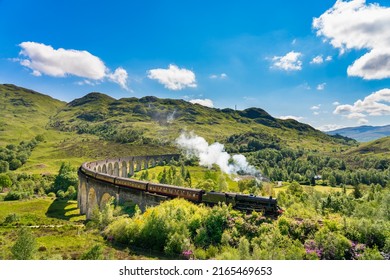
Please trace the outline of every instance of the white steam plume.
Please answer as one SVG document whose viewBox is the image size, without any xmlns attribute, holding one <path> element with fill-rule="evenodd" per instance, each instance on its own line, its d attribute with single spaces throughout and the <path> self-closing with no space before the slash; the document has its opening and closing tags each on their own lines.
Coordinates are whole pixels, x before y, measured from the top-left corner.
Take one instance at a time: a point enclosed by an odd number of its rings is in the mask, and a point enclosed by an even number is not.
<svg viewBox="0 0 390 280">
<path fill-rule="evenodd" d="M 224 149 L 224 145 L 220 143 L 216 142 L 210 145 L 208 143 L 204 138 L 198 136 L 191 132 L 192 133 L 182 133 L 176 140 L 177 145 L 181 148 L 187 152 L 187 156 L 195 156 L 199 158 L 199 164 L 206 167 L 211 168 L 213 164 L 218 165 L 223 172 L 229 174 L 236 174 L 239 172 L 252 175 L 257 177 L 261 177 L 259 171 L 253 166 L 248 163 L 244 155 L 239 154 L 231 156 Z"/>
</svg>

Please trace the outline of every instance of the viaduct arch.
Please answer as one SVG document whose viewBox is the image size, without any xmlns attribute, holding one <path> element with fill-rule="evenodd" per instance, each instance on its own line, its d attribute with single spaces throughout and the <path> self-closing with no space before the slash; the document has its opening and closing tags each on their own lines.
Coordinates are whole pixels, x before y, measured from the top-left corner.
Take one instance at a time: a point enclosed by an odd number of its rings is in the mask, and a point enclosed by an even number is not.
<svg viewBox="0 0 390 280">
<path fill-rule="evenodd" d="M 87 219 L 90 219 L 95 208 L 101 209 L 106 203 L 112 199 L 119 204 L 123 204 L 124 202 L 131 201 L 137 204 L 142 211 L 148 206 L 154 206 L 167 199 L 167 197 L 159 195 L 122 187 L 106 181 L 100 180 L 98 174 L 106 174 L 115 177 L 120 177 L 124 179 L 131 177 L 137 171 L 160 165 L 164 165 L 172 160 L 178 160 L 181 155 L 175 154 L 169 154 L 167 155 L 141 156 L 133 156 L 121 158 L 103 160 L 83 163 L 82 168 L 91 174 L 85 174 L 79 170 L 78 175 L 79 179 L 78 192 L 78 205 L 81 214 L 86 214 Z"/>
</svg>

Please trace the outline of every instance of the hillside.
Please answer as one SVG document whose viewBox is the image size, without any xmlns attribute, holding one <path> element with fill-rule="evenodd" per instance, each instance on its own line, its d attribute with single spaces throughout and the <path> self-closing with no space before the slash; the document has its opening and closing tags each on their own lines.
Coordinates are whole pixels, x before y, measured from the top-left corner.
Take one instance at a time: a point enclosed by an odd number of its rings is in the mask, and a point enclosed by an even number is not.
<svg viewBox="0 0 390 280">
<path fill-rule="evenodd" d="M 140 98 L 124 98 L 116 100 L 104 94 L 98 93 L 91 93 L 81 98 L 74 100 L 61 109 L 50 121 L 50 126 L 60 131 L 73 132 L 84 134 L 95 135 L 102 139 L 119 143 L 128 143 L 145 145 L 154 144 L 161 146 L 172 146 L 173 141 L 178 137 L 182 130 L 193 131 L 210 142 L 218 141 L 224 143 L 228 142 L 229 137 L 250 133 L 266 137 L 263 141 L 269 141 L 270 136 L 288 146 L 295 148 L 299 146 L 304 146 L 311 149 L 326 150 L 334 150 L 334 145 L 345 144 L 349 141 L 331 136 L 316 130 L 310 126 L 293 120 L 282 120 L 274 118 L 262 109 L 252 107 L 242 111 L 237 111 L 230 109 L 217 109 L 205 107 L 197 104 L 192 104 L 183 100 L 161 99 L 151 96 Z"/>
<path fill-rule="evenodd" d="M 66 105 L 66 103 L 52 98 L 52 97 L 27 89 L 8 84 L 0 85 L 0 146 L 11 143 L 17 143 L 23 140 L 29 140 L 38 134 L 45 132 L 47 123 L 52 115 L 56 114 L 58 110 Z"/>
<path fill-rule="evenodd" d="M 350 155 L 356 155 L 365 156 L 378 155 L 382 156 L 387 159 L 390 158 L 390 136 L 388 136 L 365 143 L 363 143 L 356 148 L 352 149 L 347 153 Z"/>
<path fill-rule="evenodd" d="M 253 152 L 265 148 L 277 149 L 290 148 L 294 150 L 302 150 L 320 152 L 325 155 L 339 154 L 356 146 L 356 142 L 348 138 L 331 136 L 317 130 L 308 125 L 292 120 L 281 120 L 273 117 L 260 108 L 250 108 L 241 111 L 210 108 L 180 100 L 170 99 L 161 99 L 151 96 L 139 98 L 124 98 L 117 100 L 105 94 L 94 92 L 65 104 L 46 95 L 11 85 L 1 85 L 2 111 L 0 141 L 1 146 L 18 143 L 23 140 L 29 140 L 38 135 L 42 135 L 44 139 L 32 152 L 26 163 L 17 171 L 33 173 L 56 173 L 62 161 L 70 161 L 75 167 L 84 161 L 125 155 L 158 154 L 179 152 L 173 141 L 184 131 L 193 131 L 211 143 L 217 141 L 224 143 L 228 152 L 233 153 Z"/>
<path fill-rule="evenodd" d="M 337 135 L 337 134 L 351 138 L 352 138 L 360 142 L 367 142 L 378 139 L 383 137 L 390 136 L 390 125 L 385 125 L 387 126 L 367 126 L 351 127 L 339 129 L 332 131 L 326 132 L 327 134 L 332 135 Z"/>
</svg>

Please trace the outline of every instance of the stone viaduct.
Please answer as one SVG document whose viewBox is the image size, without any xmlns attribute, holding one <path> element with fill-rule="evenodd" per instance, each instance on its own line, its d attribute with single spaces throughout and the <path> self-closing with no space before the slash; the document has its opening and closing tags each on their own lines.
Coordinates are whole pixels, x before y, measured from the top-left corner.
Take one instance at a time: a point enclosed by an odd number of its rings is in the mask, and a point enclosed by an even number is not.
<svg viewBox="0 0 390 280">
<path fill-rule="evenodd" d="M 78 192 L 78 205 L 81 214 L 86 214 L 87 219 L 90 219 L 94 208 L 103 206 L 112 199 L 118 204 L 122 204 L 129 201 L 136 203 L 142 211 L 148 206 L 154 206 L 167 199 L 167 197 L 159 195 L 153 194 L 138 190 L 116 185 L 112 182 L 94 177 L 99 174 L 111 175 L 109 178 L 120 177 L 123 179 L 131 181 L 130 177 L 136 172 L 145 169 L 159 165 L 164 165 L 173 160 L 179 160 L 179 154 L 169 154 L 167 155 L 145 156 L 133 156 L 121 158 L 103 160 L 83 163 L 78 172 L 79 181 Z"/>
</svg>

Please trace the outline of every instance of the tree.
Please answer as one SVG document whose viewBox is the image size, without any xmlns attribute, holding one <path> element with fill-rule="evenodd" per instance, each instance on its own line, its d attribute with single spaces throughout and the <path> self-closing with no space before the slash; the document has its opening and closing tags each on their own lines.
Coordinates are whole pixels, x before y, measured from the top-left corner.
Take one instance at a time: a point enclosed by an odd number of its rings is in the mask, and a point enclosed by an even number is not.
<svg viewBox="0 0 390 280">
<path fill-rule="evenodd" d="M 53 190 L 56 194 L 59 190 L 67 191 L 68 187 L 71 186 L 77 186 L 78 184 L 78 179 L 76 171 L 70 164 L 71 163 L 64 163 L 64 161 L 61 165 L 59 172 L 55 179 L 54 183 Z"/>
<path fill-rule="evenodd" d="M 22 166 L 22 162 L 19 160 L 15 158 L 13 159 L 9 162 L 9 169 L 11 170 L 15 170 L 21 166 Z"/>
<path fill-rule="evenodd" d="M 1 160 L 0 161 L 0 173 L 3 173 L 8 172 L 9 168 L 9 163 L 7 161 Z"/>
<path fill-rule="evenodd" d="M 20 229 L 18 233 L 18 237 L 14 245 L 12 246 L 11 251 L 14 259 L 19 260 L 28 260 L 33 259 L 35 253 L 36 247 L 36 242 L 35 238 L 31 232 L 31 230 L 25 227 L 24 227 Z"/>
<path fill-rule="evenodd" d="M 12 182 L 8 175 L 6 174 L 0 174 L 0 191 L 3 191 L 4 188 L 10 188 L 12 184 Z"/>
</svg>

